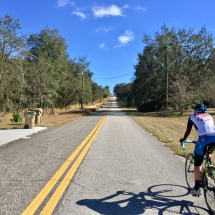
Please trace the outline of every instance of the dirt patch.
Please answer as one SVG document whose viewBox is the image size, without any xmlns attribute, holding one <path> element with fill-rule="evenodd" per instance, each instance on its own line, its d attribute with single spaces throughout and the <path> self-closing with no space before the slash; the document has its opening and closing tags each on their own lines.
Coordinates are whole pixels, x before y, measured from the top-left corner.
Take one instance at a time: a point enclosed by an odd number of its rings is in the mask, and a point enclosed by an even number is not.
<svg viewBox="0 0 215 215">
<path fill-rule="evenodd" d="M 94 103 L 93 105 L 91 104 L 87 106 L 86 104 L 83 109 L 81 109 L 77 106 L 71 106 L 65 109 L 54 109 L 54 112 L 52 109 L 44 110 L 43 115 L 41 118 L 41 124 L 37 125 L 34 126 L 51 127 L 56 126 L 60 126 L 76 119 L 91 113 L 97 110 L 107 104 L 109 99 L 104 100 L 106 101 Z M 9 120 L 12 119 L 12 113 L 10 113 L 0 118 L 0 130 L 5 129 L 10 129 L 23 128 L 25 124 L 24 113 L 25 112 L 29 110 L 21 110 L 20 113 L 23 114 L 23 122 L 13 123 Z"/>
</svg>

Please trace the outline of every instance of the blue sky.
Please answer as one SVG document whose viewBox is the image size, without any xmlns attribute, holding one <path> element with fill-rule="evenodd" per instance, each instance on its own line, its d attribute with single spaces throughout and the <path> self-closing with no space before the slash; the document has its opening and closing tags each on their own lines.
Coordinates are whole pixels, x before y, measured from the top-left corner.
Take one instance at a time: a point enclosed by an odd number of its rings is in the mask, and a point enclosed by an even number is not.
<svg viewBox="0 0 215 215">
<path fill-rule="evenodd" d="M 144 45 L 142 41 L 144 34 L 149 34 L 154 37 L 155 32 L 160 30 L 161 25 L 165 22 L 168 27 L 185 28 L 193 28 L 198 32 L 203 26 L 214 35 L 215 31 L 215 0 L 209 0 L 205 1 L 199 0 L 124 0 L 105 0 L 101 1 L 85 0 L 39 0 L 35 1 L 23 0 L 0 0 L 0 15 L 4 16 L 7 12 L 15 18 L 19 18 L 22 29 L 21 31 L 25 34 L 38 33 L 47 26 L 51 28 L 57 28 L 66 40 L 69 56 L 73 59 L 82 56 L 87 56 L 87 60 L 91 62 L 90 69 L 94 74 L 93 79 L 98 84 L 104 86 L 109 85 L 111 93 L 116 83 L 128 83 L 132 80 L 134 71 L 133 67 L 136 63 L 137 54 L 143 51 Z M 101 78 L 114 78 L 112 79 L 99 79 Z M 130 73 L 130 75 L 122 76 Z M 114 77 L 124 76 L 119 78 Z"/>
</svg>

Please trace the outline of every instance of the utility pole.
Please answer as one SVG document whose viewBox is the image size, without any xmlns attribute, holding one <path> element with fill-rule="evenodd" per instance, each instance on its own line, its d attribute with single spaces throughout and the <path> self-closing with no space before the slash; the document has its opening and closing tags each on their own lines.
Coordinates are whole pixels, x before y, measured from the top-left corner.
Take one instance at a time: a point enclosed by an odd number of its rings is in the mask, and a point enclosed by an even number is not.
<svg viewBox="0 0 215 215">
<path fill-rule="evenodd" d="M 83 65 L 82 78 L 82 94 L 81 105 L 81 109 L 83 109 L 83 96 L 84 82 L 84 67 Z"/>
<path fill-rule="evenodd" d="M 80 68 L 82 67 L 83 68 L 82 73 L 82 90 L 81 105 L 81 109 L 83 109 L 83 101 L 84 87 L 84 69 L 88 67 L 90 64 L 90 62 L 86 62 L 86 56 L 82 58 L 80 57 L 78 58 L 79 62 Z"/>
<path fill-rule="evenodd" d="M 166 53 L 166 103 L 165 112 L 165 116 L 167 116 L 168 101 L 168 53 Z"/>
</svg>

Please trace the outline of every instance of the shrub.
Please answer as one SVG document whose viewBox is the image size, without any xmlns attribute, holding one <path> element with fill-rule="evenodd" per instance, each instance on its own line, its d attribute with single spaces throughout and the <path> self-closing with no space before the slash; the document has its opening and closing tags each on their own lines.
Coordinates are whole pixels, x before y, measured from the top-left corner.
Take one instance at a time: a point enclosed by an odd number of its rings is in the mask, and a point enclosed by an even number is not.
<svg viewBox="0 0 215 215">
<path fill-rule="evenodd" d="M 23 120 L 23 119 L 22 115 L 14 112 L 13 115 L 13 119 L 10 119 L 12 123 L 13 122 L 22 122 Z"/>
</svg>

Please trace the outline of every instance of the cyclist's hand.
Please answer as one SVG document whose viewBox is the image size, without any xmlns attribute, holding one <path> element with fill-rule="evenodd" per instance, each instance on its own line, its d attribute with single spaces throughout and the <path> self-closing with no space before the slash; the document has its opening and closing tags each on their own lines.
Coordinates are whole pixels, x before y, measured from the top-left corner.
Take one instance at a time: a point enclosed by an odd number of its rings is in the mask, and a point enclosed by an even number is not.
<svg viewBox="0 0 215 215">
<path fill-rule="evenodd" d="M 183 138 L 182 139 L 181 137 L 180 142 L 182 145 L 182 141 L 186 140 Z"/>
<path fill-rule="evenodd" d="M 196 144 L 196 140 L 192 140 L 192 142 Z"/>
</svg>

